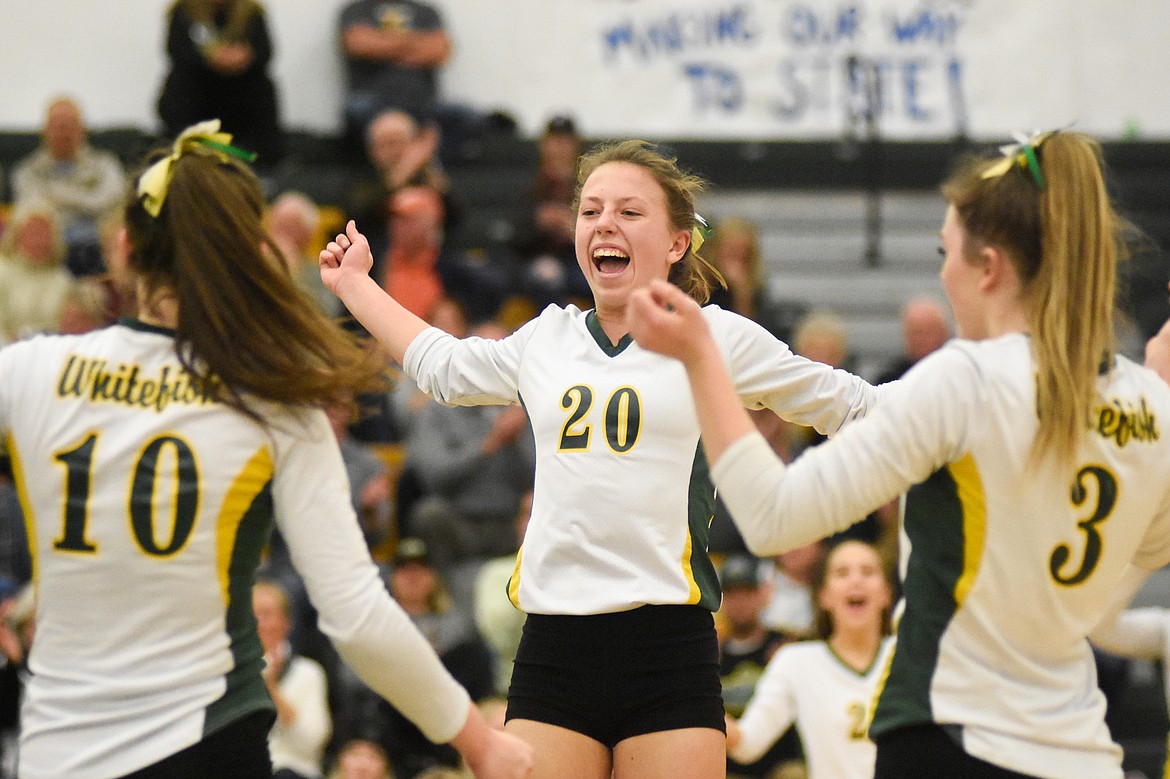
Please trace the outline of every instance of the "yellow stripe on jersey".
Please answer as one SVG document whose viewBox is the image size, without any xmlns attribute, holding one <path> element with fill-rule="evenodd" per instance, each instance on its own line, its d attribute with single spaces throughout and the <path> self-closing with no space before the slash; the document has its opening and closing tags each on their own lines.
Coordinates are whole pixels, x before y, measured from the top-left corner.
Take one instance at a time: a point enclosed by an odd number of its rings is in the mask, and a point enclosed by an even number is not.
<svg viewBox="0 0 1170 779">
<path fill-rule="evenodd" d="M 692 562 L 693 536 L 688 527 L 681 563 L 682 569 L 688 588 L 687 604 L 695 604 L 699 603 L 702 597 L 702 592 L 698 583 L 695 578 Z"/>
<path fill-rule="evenodd" d="M 511 602 L 517 609 L 521 609 L 519 601 L 520 571 L 521 561 L 524 549 L 522 544 L 516 555 L 516 563 L 508 583 L 508 596 Z"/>
<path fill-rule="evenodd" d="M 271 481 L 274 471 L 271 455 L 267 448 L 261 448 L 249 460 L 227 492 L 216 523 L 217 572 L 225 606 L 230 603 L 230 569 L 239 527 L 245 514 L 253 504 L 258 494 Z"/>
<path fill-rule="evenodd" d="M 31 575 L 34 588 L 38 584 L 39 560 L 35 517 L 32 504 L 27 493 L 27 489 L 21 459 L 17 450 L 13 436 L 9 433 L 5 436 L 4 447 L 8 454 L 10 459 L 15 487 L 22 510 L 27 541 L 31 562 Z"/>
<path fill-rule="evenodd" d="M 870 727 L 872 723 L 880 700 L 890 674 L 897 648 L 895 642 L 893 648 L 888 654 L 878 678 L 873 694 L 869 703 L 867 719 L 865 723 L 865 729 L 867 737 Z"/>
<path fill-rule="evenodd" d="M 962 606 L 975 581 L 985 546 L 987 525 L 986 500 L 981 476 L 973 456 L 968 454 L 949 465 L 947 469 L 955 483 L 961 510 L 963 526 L 963 570 L 955 585 L 954 594 L 956 606 Z"/>
</svg>

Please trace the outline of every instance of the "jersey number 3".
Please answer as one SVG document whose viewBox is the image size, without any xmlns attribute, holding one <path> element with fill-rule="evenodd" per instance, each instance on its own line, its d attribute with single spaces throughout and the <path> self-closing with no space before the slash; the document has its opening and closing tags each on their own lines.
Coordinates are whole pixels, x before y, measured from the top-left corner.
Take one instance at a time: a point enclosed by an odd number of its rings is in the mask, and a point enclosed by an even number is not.
<svg viewBox="0 0 1170 779">
<path fill-rule="evenodd" d="M 1107 519 L 1116 505 L 1118 488 L 1116 478 L 1107 470 L 1099 466 L 1086 466 L 1079 471 L 1072 486 L 1070 497 L 1073 504 L 1079 508 L 1088 504 L 1092 509 L 1091 514 L 1078 522 L 1077 526 L 1085 535 L 1084 550 L 1080 565 L 1070 572 L 1065 572 L 1073 552 L 1069 544 L 1060 544 L 1052 552 L 1049 562 L 1050 573 L 1055 581 L 1061 585 L 1072 586 L 1082 583 L 1091 575 L 1099 563 L 1103 544 L 1099 525 Z M 1096 496 L 1095 505 L 1091 500 L 1090 480 L 1096 484 Z"/>
<path fill-rule="evenodd" d="M 198 470 L 192 450 L 184 441 L 172 436 L 158 436 L 148 443 L 134 464 L 128 489 L 130 522 L 133 538 L 143 552 L 154 557 L 168 557 L 184 547 L 194 528 L 198 509 Z M 65 467 L 67 472 L 63 532 L 53 543 L 55 549 L 68 552 L 95 553 L 98 546 L 88 537 L 89 504 L 92 486 L 92 467 L 99 434 L 91 433 L 76 447 L 56 454 L 55 459 Z M 170 538 L 164 543 L 159 543 L 156 525 L 155 495 L 161 481 L 173 487 L 172 500 L 163 501 L 173 510 Z M 169 479 L 160 478 L 160 464 L 166 461 L 173 471 Z"/>
</svg>

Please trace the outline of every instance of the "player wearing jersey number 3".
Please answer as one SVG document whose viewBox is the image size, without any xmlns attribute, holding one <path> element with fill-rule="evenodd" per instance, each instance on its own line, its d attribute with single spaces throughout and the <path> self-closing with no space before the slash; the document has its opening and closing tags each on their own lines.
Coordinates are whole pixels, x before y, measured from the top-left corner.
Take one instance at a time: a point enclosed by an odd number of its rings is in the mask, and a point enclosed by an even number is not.
<svg viewBox="0 0 1170 779">
<path fill-rule="evenodd" d="M 253 576 L 274 522 L 280 528 L 326 632 L 346 662 L 435 741 L 452 741 L 479 777 L 524 777 L 532 765 L 529 746 L 490 727 L 381 583 L 351 506 L 343 463 L 322 404 L 369 386 L 380 367 L 299 290 L 260 224 L 264 200 L 259 182 L 214 120 L 189 129 L 142 174 L 125 207 L 124 247 L 137 282 L 139 316 L 82 336 L 40 336 L 0 350 L 0 433 L 11 457 L 29 531 L 37 590 L 36 631 L 23 710 L 18 772 L 25 779 L 272 777 L 267 738 L 275 713 L 261 673 L 263 653 L 252 608 Z"/>
<path fill-rule="evenodd" d="M 351 223 L 321 254 L 322 279 L 428 395 L 445 404 L 524 404 L 534 430 L 537 459 L 532 515 L 508 590 L 514 605 L 528 613 L 509 692 L 506 729 L 535 746 L 535 776 L 583 779 L 710 779 L 725 773 L 725 736 L 713 611 L 721 602 L 716 575 L 705 548 L 715 497 L 699 441 L 699 428 L 681 365 L 631 343 L 626 322 L 630 294 L 656 280 L 673 280 L 702 302 L 718 276 L 697 254 L 694 196 L 701 183 L 645 142 L 627 141 L 596 148 L 579 160 L 575 237 L 577 260 L 593 292 L 594 309 L 550 306 L 506 339 L 456 339 L 412 316 L 367 275 L 372 261 L 366 240 Z M 734 377 L 738 404 L 769 408 L 787 419 L 831 434 L 873 405 L 881 393 L 853 375 L 799 357 L 754 322 L 711 305 L 702 312 Z"/>
<path fill-rule="evenodd" d="M 1059 132 L 1024 139 L 1001 158 L 972 160 L 955 171 L 941 190 L 949 204 L 941 231 L 942 283 L 955 315 L 959 337 L 911 368 L 893 400 L 787 467 L 775 458 L 742 412 L 703 314 L 678 290 L 660 283 L 635 295 L 632 328 L 637 344 L 681 359 L 688 373 L 719 490 L 753 552 L 771 554 L 831 533 L 906 490 L 902 568 L 904 601 L 896 633 L 896 649 L 869 729 L 877 744 L 876 779 L 1044 777 L 1048 779 L 1121 779 L 1121 752 L 1111 739 L 1086 635 L 1144 576 L 1170 560 L 1170 389 L 1158 376 L 1116 353 L 1112 321 L 1121 224 L 1108 201 L 1098 144 L 1082 134 Z M 1165 344 L 1153 343 L 1147 354 L 1165 353 Z"/>
</svg>

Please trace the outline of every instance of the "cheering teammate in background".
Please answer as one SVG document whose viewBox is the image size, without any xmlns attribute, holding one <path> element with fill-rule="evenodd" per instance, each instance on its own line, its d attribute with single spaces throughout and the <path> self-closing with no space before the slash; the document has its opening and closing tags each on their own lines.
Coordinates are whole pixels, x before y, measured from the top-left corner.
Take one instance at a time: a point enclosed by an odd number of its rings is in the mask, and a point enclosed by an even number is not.
<svg viewBox="0 0 1170 779">
<path fill-rule="evenodd" d="M 701 302 L 719 277 L 697 254 L 694 195 L 702 183 L 642 141 L 628 141 L 596 148 L 579 162 L 575 234 L 577 262 L 592 288 L 594 309 L 552 306 L 504 340 L 458 339 L 428 326 L 391 298 L 367 275 L 372 262 L 367 242 L 352 223 L 321 254 L 322 278 L 426 393 L 446 404 L 523 403 L 533 426 L 538 456 L 532 516 L 509 589 L 513 603 L 528 614 L 511 681 L 506 727 L 536 747 L 536 776 L 584 779 L 711 779 L 725 773 L 724 712 L 720 692 L 717 640 L 711 611 L 719 606 L 718 582 L 705 545 L 715 497 L 699 442 L 699 429 L 681 365 L 631 343 L 626 318 L 631 294 L 656 280 L 674 280 Z M 735 380 L 738 404 L 770 408 L 787 419 L 830 433 L 874 404 L 880 393 L 857 377 L 795 355 L 781 342 L 748 319 L 713 306 L 704 310 Z"/>
<path fill-rule="evenodd" d="M 893 646 L 889 631 L 893 592 L 878 551 L 864 541 L 846 540 L 831 549 L 816 570 L 813 583 L 816 595 L 815 640 L 785 644 L 770 661 L 741 719 L 728 721 L 728 753 L 741 764 L 757 760 L 794 722 L 806 755 L 808 779 L 873 779 L 875 749 L 866 734 L 872 703 Z"/>
<path fill-rule="evenodd" d="M 942 281 L 961 336 L 913 367 L 890 402 L 787 467 L 774 456 L 742 410 L 704 316 L 683 293 L 662 282 L 635 295 L 632 332 L 642 346 L 679 358 L 687 368 L 716 482 L 750 548 L 768 554 L 833 532 L 906 490 L 903 607 L 898 624 L 896 651 L 869 730 L 877 745 L 876 778 L 975 777 L 1120 778 L 1122 757 L 1104 722 L 1105 699 L 1098 689 L 1087 634 L 1110 608 L 1114 593 L 1129 594 L 1146 572 L 1170 562 L 1170 439 L 1161 433 L 1170 414 L 1170 390 L 1156 375 L 1115 353 L 1112 319 L 1121 223 L 1109 203 L 1098 144 L 1081 134 L 1060 132 L 1027 139 L 998 159 L 975 159 L 958 169 L 942 187 L 949 205 L 941 232 Z"/>
<path fill-rule="evenodd" d="M 82 336 L 37 337 L 0 350 L 0 431 L 13 461 L 30 531 L 38 589 L 37 630 L 22 720 L 19 773 L 23 777 L 270 777 L 267 737 L 275 713 L 261 674 L 263 653 L 252 611 L 252 577 L 275 520 L 328 634 L 346 661 L 436 741 L 452 741 L 480 777 L 522 777 L 531 765 L 530 749 L 513 737 L 491 729 L 382 585 L 357 525 L 338 448 L 321 404 L 371 385 L 380 368 L 300 291 L 261 226 L 264 198 L 258 181 L 215 121 L 191 127 L 139 179 L 125 206 L 129 264 L 137 277 L 140 317 Z"/>
</svg>

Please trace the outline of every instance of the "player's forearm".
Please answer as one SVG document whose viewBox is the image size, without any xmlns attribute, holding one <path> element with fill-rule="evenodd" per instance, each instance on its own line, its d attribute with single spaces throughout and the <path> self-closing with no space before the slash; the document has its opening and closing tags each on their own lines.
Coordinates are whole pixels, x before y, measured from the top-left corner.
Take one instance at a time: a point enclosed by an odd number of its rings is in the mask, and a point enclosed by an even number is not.
<svg viewBox="0 0 1170 779">
<path fill-rule="evenodd" d="M 725 366 L 720 352 L 714 341 L 707 339 L 696 353 L 684 363 L 686 367 L 708 461 L 713 465 L 733 443 L 744 436 L 756 432 L 756 428 L 744 408 Z"/>
<path fill-rule="evenodd" d="M 349 311 L 388 352 L 393 359 L 401 365 L 407 348 L 417 335 L 427 328 L 428 324 L 408 310 L 390 296 L 369 275 L 353 274 L 338 285 L 337 294 Z"/>
</svg>

